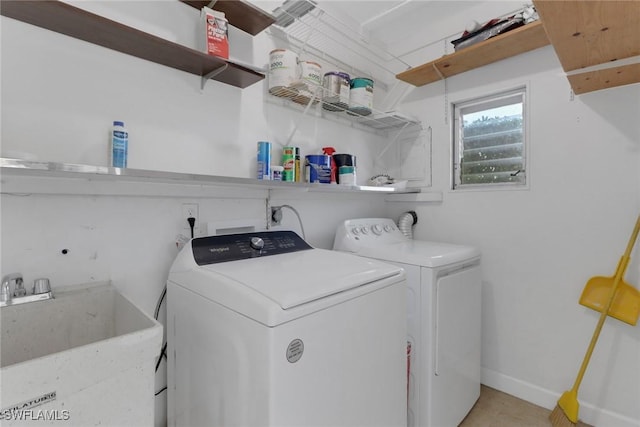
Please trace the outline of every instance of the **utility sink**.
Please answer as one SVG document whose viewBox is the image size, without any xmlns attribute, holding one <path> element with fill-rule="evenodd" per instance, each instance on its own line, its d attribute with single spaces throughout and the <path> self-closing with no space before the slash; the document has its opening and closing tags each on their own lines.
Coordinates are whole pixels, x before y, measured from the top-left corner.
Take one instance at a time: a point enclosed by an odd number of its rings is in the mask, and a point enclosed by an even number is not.
<svg viewBox="0 0 640 427">
<path fill-rule="evenodd" d="M 154 425 L 154 386 L 155 362 L 162 344 L 162 326 L 135 306 L 109 283 L 92 283 L 63 288 L 54 289 L 54 299 L 0 308 L 2 334 L 0 344 L 0 424 L 7 425 L 43 424 L 44 419 L 59 425 Z"/>
</svg>

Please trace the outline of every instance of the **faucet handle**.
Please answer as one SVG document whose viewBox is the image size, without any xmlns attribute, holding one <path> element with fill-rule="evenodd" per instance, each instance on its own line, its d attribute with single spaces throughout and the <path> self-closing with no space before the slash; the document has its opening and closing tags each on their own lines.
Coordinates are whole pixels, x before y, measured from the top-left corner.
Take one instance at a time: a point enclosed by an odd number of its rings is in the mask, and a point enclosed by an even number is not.
<svg viewBox="0 0 640 427">
<path fill-rule="evenodd" d="M 50 282 L 48 278 L 39 278 L 34 280 L 33 293 L 34 295 L 37 294 L 47 293 L 51 291 Z"/>
<path fill-rule="evenodd" d="M 13 294 L 14 297 L 22 297 L 26 295 L 26 290 L 24 287 L 23 282 L 23 278 L 18 276 L 15 280 L 16 283 Z"/>
</svg>

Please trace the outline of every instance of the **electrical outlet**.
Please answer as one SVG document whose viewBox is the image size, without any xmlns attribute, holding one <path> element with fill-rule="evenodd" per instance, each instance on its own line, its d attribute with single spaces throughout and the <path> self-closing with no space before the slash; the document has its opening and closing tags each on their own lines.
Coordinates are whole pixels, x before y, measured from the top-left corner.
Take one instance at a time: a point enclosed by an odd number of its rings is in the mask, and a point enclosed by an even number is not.
<svg viewBox="0 0 640 427">
<path fill-rule="evenodd" d="M 282 209 L 280 208 L 271 207 L 270 210 L 271 210 L 270 221 L 270 225 L 273 226 L 281 225 L 282 219 Z"/>
<path fill-rule="evenodd" d="M 181 220 L 183 223 L 183 229 L 190 230 L 190 226 L 187 220 L 187 218 L 191 217 L 195 218 L 194 230 L 199 228 L 199 221 L 198 204 L 192 203 L 184 203 L 182 206 L 182 216 Z"/>
</svg>

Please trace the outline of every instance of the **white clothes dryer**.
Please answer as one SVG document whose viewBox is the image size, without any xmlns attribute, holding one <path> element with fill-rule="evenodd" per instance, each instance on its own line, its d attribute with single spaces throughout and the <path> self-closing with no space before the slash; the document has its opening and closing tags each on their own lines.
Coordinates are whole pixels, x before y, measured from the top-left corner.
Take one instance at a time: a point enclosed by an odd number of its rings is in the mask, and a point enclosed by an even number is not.
<svg viewBox="0 0 640 427">
<path fill-rule="evenodd" d="M 391 219 L 381 218 L 348 219 L 337 228 L 333 249 L 389 262 L 404 268 L 407 276 L 407 320 L 408 326 L 407 349 L 407 363 L 408 423 L 408 427 L 453 427 L 459 425 L 478 399 L 480 391 L 481 325 L 481 289 L 480 252 L 472 247 L 407 239 Z"/>
<path fill-rule="evenodd" d="M 192 239 L 179 254 L 170 271 L 167 288 L 168 388 L 168 416 L 170 426 L 385 426 L 406 427 L 405 373 L 406 313 L 406 280 L 402 269 L 386 263 L 328 250 L 314 249 L 291 230 L 216 236 Z"/>
</svg>

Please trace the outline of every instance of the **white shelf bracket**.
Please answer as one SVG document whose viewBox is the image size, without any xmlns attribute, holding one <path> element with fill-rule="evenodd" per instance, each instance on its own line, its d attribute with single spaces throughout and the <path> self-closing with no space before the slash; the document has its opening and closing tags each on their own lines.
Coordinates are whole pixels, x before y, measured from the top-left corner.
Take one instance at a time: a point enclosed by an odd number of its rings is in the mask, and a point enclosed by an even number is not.
<svg viewBox="0 0 640 427">
<path fill-rule="evenodd" d="M 212 71 L 201 77 L 201 91 L 203 91 L 207 81 L 226 70 L 230 64 L 226 63 L 224 65 Z"/>
</svg>

